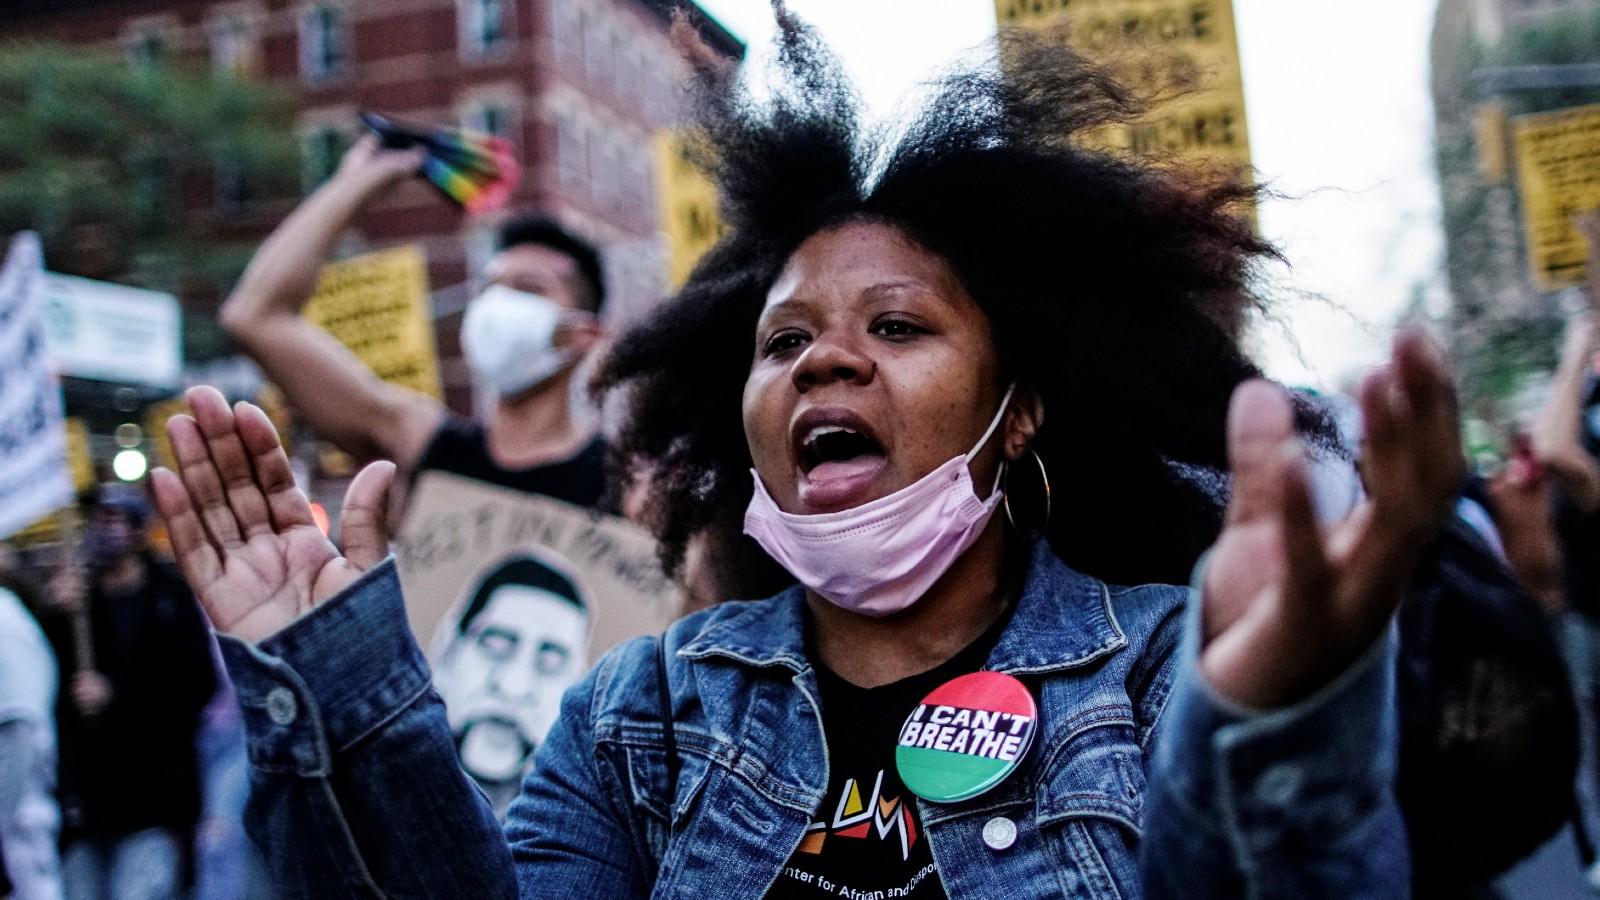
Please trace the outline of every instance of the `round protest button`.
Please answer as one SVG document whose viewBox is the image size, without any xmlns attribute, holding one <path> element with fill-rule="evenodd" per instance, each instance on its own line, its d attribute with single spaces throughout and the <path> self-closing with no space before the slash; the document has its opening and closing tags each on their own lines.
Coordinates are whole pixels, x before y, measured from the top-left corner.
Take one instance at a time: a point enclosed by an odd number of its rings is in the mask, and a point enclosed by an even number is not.
<svg viewBox="0 0 1600 900">
<path fill-rule="evenodd" d="M 896 754 L 896 765 L 904 785 L 919 797 L 934 802 L 958 802 L 977 796 L 999 784 L 1016 769 L 1031 747 L 1038 723 L 1037 705 L 1026 687 L 1012 676 L 994 672 L 977 672 L 957 678 L 938 687 L 912 712 L 901 729 Z"/>
</svg>

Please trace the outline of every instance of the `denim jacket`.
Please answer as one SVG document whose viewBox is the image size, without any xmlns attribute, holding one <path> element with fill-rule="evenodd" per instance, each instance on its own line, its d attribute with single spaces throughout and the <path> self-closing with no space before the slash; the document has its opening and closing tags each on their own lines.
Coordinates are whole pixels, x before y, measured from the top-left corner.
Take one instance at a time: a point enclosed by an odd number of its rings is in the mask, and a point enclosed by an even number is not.
<svg viewBox="0 0 1600 900">
<path fill-rule="evenodd" d="M 795 851 L 829 784 L 815 670 L 805 653 L 803 592 L 796 588 L 764 601 L 727 603 L 676 622 L 664 636 L 679 776 L 669 785 L 654 637 L 613 648 L 566 698 L 503 829 L 457 764 L 444 710 L 407 625 L 396 570 L 390 561 L 260 646 L 224 638 L 224 651 L 247 722 L 254 785 L 248 823 L 286 897 L 576 898 L 761 897 Z M 1199 620 L 1178 586 L 1111 587 L 1070 569 L 1042 544 L 1035 548 L 1023 594 L 986 667 L 1022 678 L 1039 699 L 1040 732 L 1024 764 L 996 789 L 961 803 L 918 803 L 942 883 L 952 898 L 1403 898 L 1409 895 L 1408 852 L 1393 790 L 1397 750 L 1390 638 L 1314 696 L 1290 708 L 1262 714 L 1235 708 L 1210 691 L 1195 667 Z"/>
</svg>

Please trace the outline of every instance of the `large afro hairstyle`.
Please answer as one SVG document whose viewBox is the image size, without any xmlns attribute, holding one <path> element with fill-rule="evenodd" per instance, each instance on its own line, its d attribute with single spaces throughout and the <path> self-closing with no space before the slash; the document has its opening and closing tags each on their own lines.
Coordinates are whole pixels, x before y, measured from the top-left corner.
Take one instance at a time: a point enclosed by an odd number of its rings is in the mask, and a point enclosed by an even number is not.
<svg viewBox="0 0 1600 900">
<path fill-rule="evenodd" d="M 990 319 L 1003 375 L 1040 393 L 1047 416 L 1033 446 L 1044 462 L 1055 496 L 1046 535 L 1059 556 L 1079 570 L 1114 583 L 1186 582 L 1199 555 L 1215 540 L 1223 517 L 1221 480 L 1192 474 L 1226 472 L 1225 416 L 1234 387 L 1260 373 L 1239 349 L 1238 332 L 1259 300 L 1249 289 L 1256 264 L 1278 259 L 1248 218 L 1257 190 L 1229 174 L 1148 162 L 1088 147 L 1097 129 L 1132 119 L 1143 107 L 1112 75 L 1059 43 L 1003 31 L 988 59 L 940 78 L 915 120 L 892 131 L 864 129 L 855 92 L 816 33 L 774 1 L 780 33 L 772 95 L 757 99 L 681 20 L 674 33 L 695 74 L 691 159 L 715 181 L 726 231 L 676 294 L 620 339 L 595 375 L 595 390 L 622 395 L 625 422 L 614 446 L 617 468 L 644 495 L 643 518 L 657 535 L 667 570 L 681 574 L 689 542 L 699 540 L 723 597 L 763 597 L 793 582 L 741 529 L 754 484 L 740 405 L 765 295 L 793 251 L 812 234 L 854 220 L 886 222 L 948 263 Z M 1317 413 L 1303 402 L 1297 414 L 1302 432 L 1327 432 Z"/>
</svg>

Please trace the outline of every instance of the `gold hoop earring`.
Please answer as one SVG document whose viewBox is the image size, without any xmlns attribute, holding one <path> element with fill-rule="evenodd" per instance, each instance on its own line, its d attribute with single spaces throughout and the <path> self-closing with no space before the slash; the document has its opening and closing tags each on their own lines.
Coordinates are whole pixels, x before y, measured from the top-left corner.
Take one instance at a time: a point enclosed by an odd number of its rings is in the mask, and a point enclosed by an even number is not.
<svg viewBox="0 0 1600 900">
<path fill-rule="evenodd" d="M 1031 446 L 1026 449 L 1035 460 L 1039 471 L 1044 494 L 1044 522 L 1038 531 L 1031 534 L 1020 527 L 1013 514 L 1010 502 L 1009 478 L 1012 470 L 1009 461 L 1003 463 L 1001 478 L 1002 504 L 1008 521 L 1018 534 L 1026 538 L 1035 539 L 1044 535 L 1048 529 L 1052 511 L 1052 493 L 1047 470 L 1041 456 Z"/>
</svg>

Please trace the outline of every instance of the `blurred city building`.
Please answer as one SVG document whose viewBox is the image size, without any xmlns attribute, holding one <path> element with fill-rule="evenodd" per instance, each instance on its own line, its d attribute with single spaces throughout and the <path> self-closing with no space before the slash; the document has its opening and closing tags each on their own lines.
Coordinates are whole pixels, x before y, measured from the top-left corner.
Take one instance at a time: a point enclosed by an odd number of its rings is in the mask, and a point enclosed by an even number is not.
<svg viewBox="0 0 1600 900">
<path fill-rule="evenodd" d="M 11 0 L 0 18 L 0 40 L 26 37 L 121 49 L 133 66 L 203 65 L 226 77 L 260 78 L 291 93 L 297 112 L 306 191 L 329 176 L 345 148 L 361 133 L 357 113 L 364 108 L 426 123 L 455 123 L 510 139 L 525 173 L 509 212 L 538 207 L 605 247 L 613 315 L 633 316 L 665 289 L 666 249 L 660 235 L 652 136 L 674 122 L 687 69 L 667 37 L 673 8 L 685 7 L 710 47 L 737 60 L 744 45 L 696 5 L 675 0 Z M 468 220 L 418 182 L 398 189 L 359 221 L 347 250 L 402 243 L 420 243 L 427 256 L 447 399 L 458 410 L 471 407 L 470 381 L 457 344 L 458 314 L 470 295 L 469 280 L 492 252 L 497 219 Z M 281 202 L 256 205 L 219 189 L 218 206 L 238 205 L 233 220 L 263 233 L 289 208 Z"/>
<path fill-rule="evenodd" d="M 1512 124 L 1516 116 L 1600 102 L 1600 83 L 1586 64 L 1600 63 L 1600 3 L 1595 0 L 1439 0 L 1431 46 L 1431 85 L 1435 108 L 1435 150 L 1441 189 L 1449 281 L 1453 302 L 1449 326 L 1452 353 L 1462 368 L 1464 400 L 1468 414 L 1488 422 L 1506 423 L 1539 392 L 1539 373 L 1553 370 L 1563 315 L 1559 293 L 1541 290 L 1531 275 L 1518 186 Z M 1507 75 L 1514 69 L 1540 76 L 1532 80 Z"/>
</svg>

